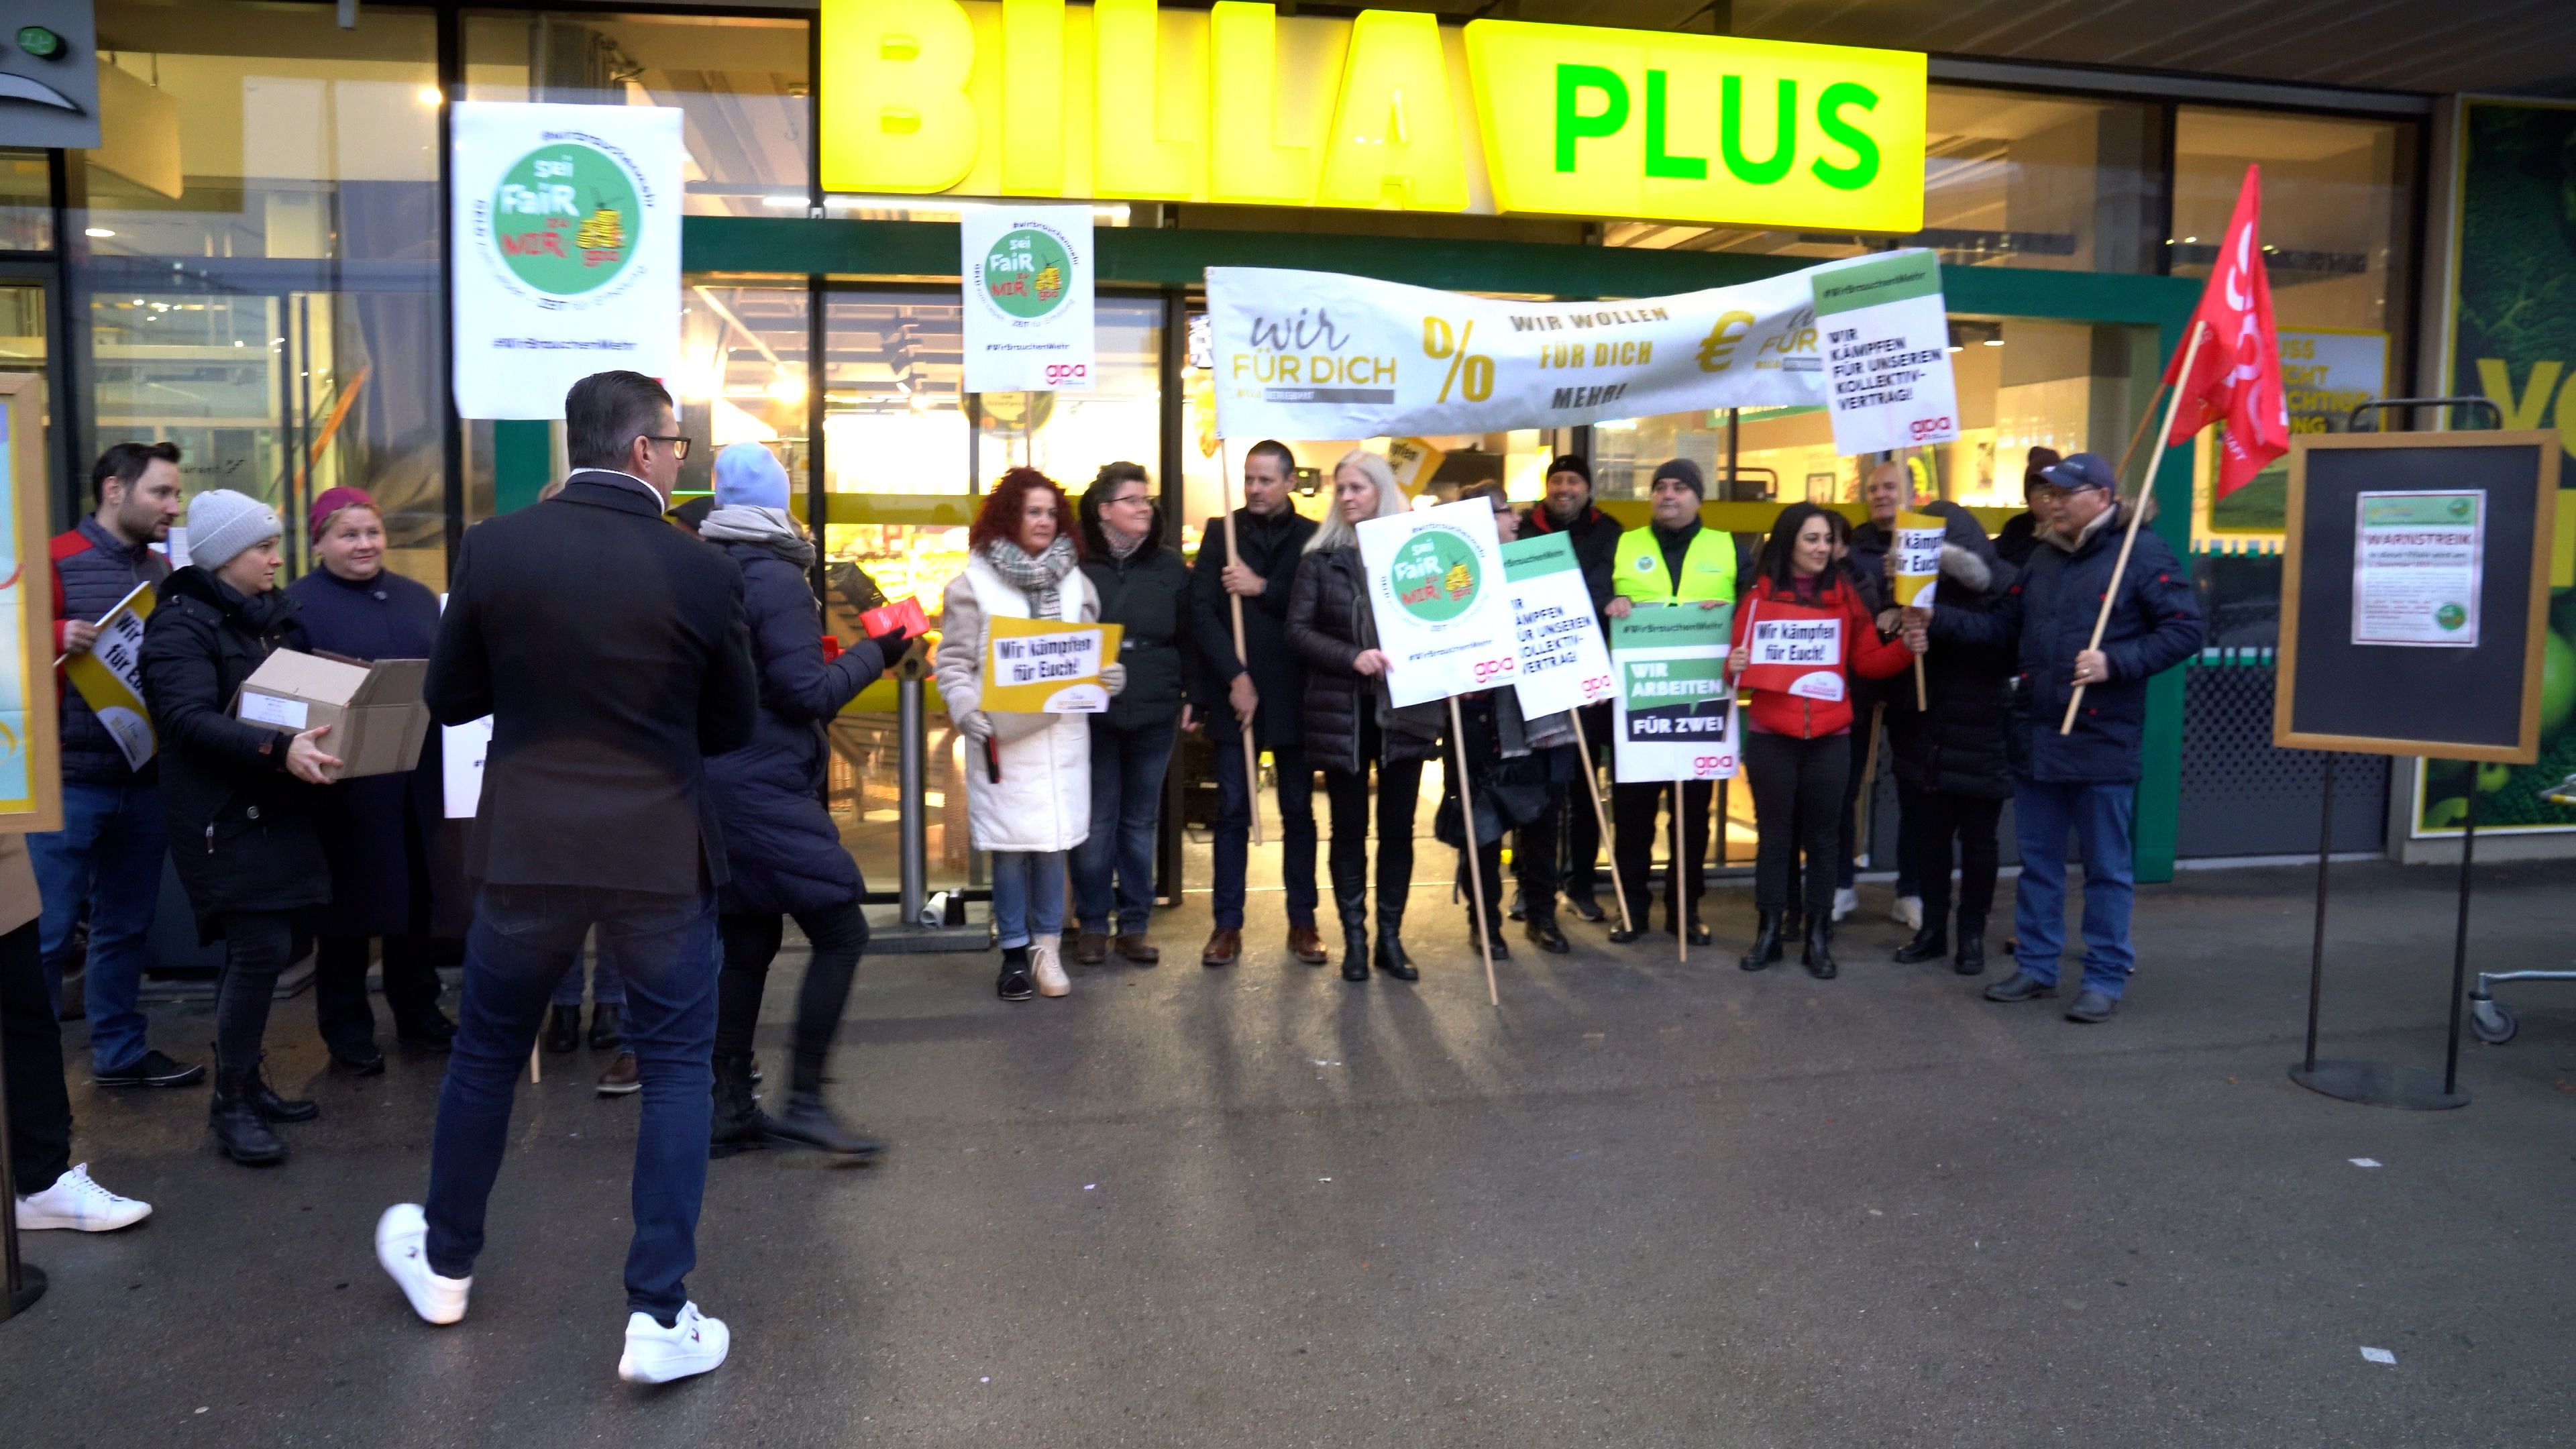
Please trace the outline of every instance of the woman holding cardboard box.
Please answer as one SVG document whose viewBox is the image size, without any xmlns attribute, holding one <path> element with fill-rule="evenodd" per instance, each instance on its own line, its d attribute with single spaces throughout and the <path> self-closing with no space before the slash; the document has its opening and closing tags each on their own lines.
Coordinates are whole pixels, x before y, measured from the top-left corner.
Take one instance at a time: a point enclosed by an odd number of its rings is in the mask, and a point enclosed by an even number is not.
<svg viewBox="0 0 2576 1449">
<path fill-rule="evenodd" d="M 217 1069 L 210 1121 L 221 1150 L 241 1163 L 274 1163 L 287 1152 L 270 1125 L 317 1117 L 315 1103 L 281 1098 L 262 1080 L 262 1042 L 276 979 L 309 946 L 309 914 L 330 899 L 330 874 L 317 823 L 322 784 L 341 762 L 329 752 L 328 725 L 298 732 L 235 719 L 230 712 L 241 685 L 274 652 L 308 645 L 294 599 L 275 588 L 281 526 L 275 510 L 238 492 L 214 489 L 193 499 L 187 516 L 192 562 L 164 579 L 140 652 L 144 691 L 157 739 L 172 860 L 206 941 L 223 940 L 226 952 L 217 990 Z"/>
<path fill-rule="evenodd" d="M 444 811 L 439 734 L 430 730 L 415 769 L 345 781 L 320 801 L 319 826 L 331 867 L 332 900 L 316 915 L 315 1004 L 318 1025 L 335 1067 L 363 1077 L 383 1072 L 366 986 L 370 942 L 382 939 L 383 991 L 400 1043 L 431 1051 L 445 1051 L 455 1027 L 437 1006 L 441 990 L 429 942 L 431 851 Z M 313 649 L 365 662 L 383 659 L 426 659 L 437 632 L 438 603 L 429 588 L 385 569 L 386 532 L 373 498 L 359 489 L 340 487 L 323 491 L 309 511 L 309 535 L 320 567 L 286 588 Z"/>
</svg>

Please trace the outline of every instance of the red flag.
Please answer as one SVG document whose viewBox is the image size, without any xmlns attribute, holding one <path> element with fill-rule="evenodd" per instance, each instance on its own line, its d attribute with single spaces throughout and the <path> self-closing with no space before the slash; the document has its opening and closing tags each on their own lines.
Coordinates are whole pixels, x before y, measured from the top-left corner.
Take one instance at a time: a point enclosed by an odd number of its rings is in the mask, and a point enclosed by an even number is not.
<svg viewBox="0 0 2576 1449">
<path fill-rule="evenodd" d="M 2164 380 L 2179 389 L 2180 399 L 2167 444 L 2182 444 L 2214 421 L 2225 421 L 2216 496 L 2223 498 L 2251 480 L 2266 464 L 2288 451 L 2289 431 L 2268 275 L 2258 234 L 2260 203 L 2259 167 L 2250 166 L 2192 324 L 2202 340 L 2189 377 L 2180 376 L 2191 335 L 2169 365 Z"/>
</svg>

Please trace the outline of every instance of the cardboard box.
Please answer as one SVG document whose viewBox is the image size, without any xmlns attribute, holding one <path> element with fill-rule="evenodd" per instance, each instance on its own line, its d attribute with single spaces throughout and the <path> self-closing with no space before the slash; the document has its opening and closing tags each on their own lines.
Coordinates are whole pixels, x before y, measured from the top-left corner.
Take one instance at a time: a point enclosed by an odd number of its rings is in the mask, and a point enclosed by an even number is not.
<svg viewBox="0 0 2576 1449">
<path fill-rule="evenodd" d="M 332 730 L 317 743 L 344 764 L 327 775 L 334 780 L 409 771 L 417 764 L 431 719 L 423 698 L 427 661 L 422 659 L 380 660 L 368 665 L 335 657 L 280 650 L 270 656 L 241 687 L 234 710 L 237 719 L 294 734 L 328 724 Z"/>
</svg>

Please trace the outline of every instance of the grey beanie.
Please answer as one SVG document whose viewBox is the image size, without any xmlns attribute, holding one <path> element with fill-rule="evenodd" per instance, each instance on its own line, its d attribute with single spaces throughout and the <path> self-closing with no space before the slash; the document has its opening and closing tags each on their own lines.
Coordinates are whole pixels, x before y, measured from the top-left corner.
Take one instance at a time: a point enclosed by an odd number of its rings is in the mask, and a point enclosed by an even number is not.
<svg viewBox="0 0 2576 1449">
<path fill-rule="evenodd" d="M 209 570 L 218 569 L 244 551 L 268 539 L 282 537 L 282 527 L 278 513 L 268 505 L 237 491 L 217 489 L 200 493 L 190 501 L 187 514 L 188 551 L 191 564 Z"/>
</svg>

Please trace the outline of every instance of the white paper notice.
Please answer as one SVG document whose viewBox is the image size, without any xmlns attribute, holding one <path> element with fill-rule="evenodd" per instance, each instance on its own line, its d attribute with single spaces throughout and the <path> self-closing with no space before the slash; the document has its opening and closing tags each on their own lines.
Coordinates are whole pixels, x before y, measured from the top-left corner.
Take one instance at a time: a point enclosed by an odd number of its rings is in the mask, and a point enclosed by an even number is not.
<svg viewBox="0 0 2576 1449">
<path fill-rule="evenodd" d="M 306 702 L 258 694 L 243 694 L 239 699 L 238 716 L 242 720 L 272 725 L 299 731 L 306 728 L 310 710 Z"/>
<path fill-rule="evenodd" d="M 2359 493 L 2353 579 L 2352 642 L 2357 645 L 2475 648 L 2479 639 L 2478 602 L 2482 585 L 2484 498 L 2483 491 L 2396 491 Z"/>
</svg>

